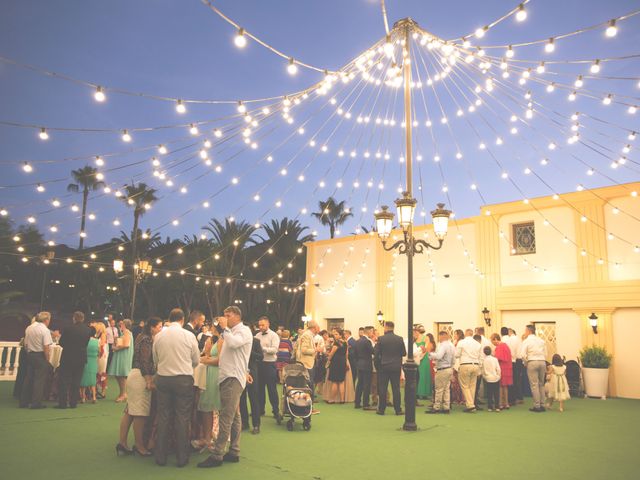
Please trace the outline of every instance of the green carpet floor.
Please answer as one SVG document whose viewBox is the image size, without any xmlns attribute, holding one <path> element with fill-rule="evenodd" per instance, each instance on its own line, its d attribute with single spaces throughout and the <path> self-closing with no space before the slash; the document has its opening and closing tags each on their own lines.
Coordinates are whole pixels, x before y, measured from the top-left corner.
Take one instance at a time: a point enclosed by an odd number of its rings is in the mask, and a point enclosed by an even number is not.
<svg viewBox="0 0 640 480">
<path fill-rule="evenodd" d="M 157 467 L 151 459 L 115 456 L 119 419 L 123 407 L 109 399 L 63 411 L 51 408 L 35 411 L 19 409 L 11 394 L 13 383 L 3 381 L 0 385 L 0 476 L 4 479 L 108 480 L 133 478 L 180 479 L 220 477 L 226 480 L 241 479 L 416 479 L 536 479 L 640 479 L 640 401 L 619 399 L 602 400 L 576 399 L 567 402 L 565 412 L 529 413 L 527 405 L 498 414 L 485 412 L 469 415 L 458 410 L 450 415 L 426 415 L 419 409 L 418 422 L 420 430 L 414 434 L 401 431 L 402 419 L 391 414 L 381 417 L 371 412 L 355 411 L 352 405 L 318 405 L 321 413 L 313 418 L 312 431 L 304 432 L 299 423 L 291 433 L 283 426 L 277 426 L 272 418 L 264 418 L 261 435 L 242 435 L 241 463 L 210 470 L 200 470 L 194 465 L 206 455 L 192 455 L 190 465 L 180 471 L 174 467 L 175 458 L 170 457 L 166 468 Z"/>
</svg>

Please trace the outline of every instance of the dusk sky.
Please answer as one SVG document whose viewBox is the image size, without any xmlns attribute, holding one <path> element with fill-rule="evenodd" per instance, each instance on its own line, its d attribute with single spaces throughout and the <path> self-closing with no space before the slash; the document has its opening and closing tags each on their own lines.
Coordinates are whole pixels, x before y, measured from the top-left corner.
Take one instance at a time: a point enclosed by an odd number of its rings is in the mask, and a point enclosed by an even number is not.
<svg viewBox="0 0 640 480">
<path fill-rule="evenodd" d="M 404 181 L 402 110 L 402 89 L 362 81 L 360 76 L 347 84 L 338 83 L 323 97 L 313 93 L 291 109 L 292 125 L 277 111 L 253 127 L 250 137 L 257 149 L 243 142 L 242 130 L 247 126 L 232 104 L 187 104 L 187 113 L 177 114 L 174 102 L 119 94 L 110 88 L 180 99 L 231 100 L 281 97 L 249 108 L 280 110 L 283 98 L 323 80 L 324 74 L 300 67 L 297 76 L 287 74 L 287 61 L 250 40 L 243 50 L 234 46 L 235 29 L 198 0 L 158 0 L 62 1 L 5 0 L 0 7 L 0 56 L 106 87 L 106 102 L 95 102 L 94 89 L 0 61 L 0 121 L 50 128 L 48 141 L 38 139 L 40 129 L 0 125 L 0 205 L 20 225 L 32 214 L 46 239 L 77 246 L 80 218 L 70 207 L 81 202 L 81 195 L 66 193 L 70 170 L 94 164 L 96 154 L 104 157 L 103 173 L 112 193 L 96 192 L 90 198 L 88 211 L 97 217 L 87 225 L 87 245 L 99 244 L 131 229 L 132 213 L 113 193 L 126 183 L 143 181 L 158 190 L 159 202 L 143 217 L 142 226 L 174 238 L 198 233 L 211 217 L 261 222 L 286 216 L 298 219 L 325 239 L 329 233 L 309 214 L 330 195 L 347 202 L 355 216 L 342 228 L 341 237 L 373 224 L 373 211 L 381 205 L 392 203 Z M 557 41 L 554 53 L 544 53 L 544 43 L 516 49 L 515 61 L 587 60 L 581 64 L 548 64 L 543 74 L 535 73 L 536 64 L 509 62 L 510 78 L 502 79 L 500 66 L 493 66 L 494 90 L 488 92 L 476 58 L 472 65 L 459 58 L 448 77 L 427 86 L 427 78 L 442 71 L 441 57 L 413 40 L 413 80 L 425 83 L 413 89 L 415 156 L 414 194 L 418 200 L 417 223 L 425 222 L 437 202 L 443 202 L 461 218 L 478 214 L 481 205 L 574 191 L 580 183 L 587 188 L 639 180 L 637 144 L 627 138 L 630 131 L 640 131 L 640 113 L 630 114 L 627 107 L 640 104 L 638 58 L 604 63 L 598 75 L 589 74 L 591 60 L 640 54 L 640 15 L 618 23 L 617 37 L 607 38 L 602 28 Z M 221 1 L 211 2 L 247 30 L 295 59 L 331 70 L 339 69 L 385 36 L 378 0 L 276 1 Z M 472 45 L 505 45 L 544 39 L 617 18 L 638 8 L 637 1 L 532 0 L 527 6 L 528 18 L 522 24 L 509 17 Z M 424 29 L 444 39 L 460 38 L 506 14 L 518 2 L 501 0 L 387 1 L 390 24 L 409 15 Z M 571 115 L 580 111 L 580 141 L 569 146 Z M 575 103 L 567 100 L 579 73 L 587 77 Z M 132 143 L 123 143 L 121 130 L 166 126 L 171 128 L 132 132 Z M 518 84 L 522 66 L 534 68 L 525 87 Z M 532 91 L 534 118 L 526 120 L 527 89 Z M 212 142 L 209 166 L 199 153 L 207 139 Z M 165 181 L 153 176 L 152 157 L 158 158 Z M 487 54 L 500 60 L 506 49 L 486 49 Z M 58 131 L 54 128 L 114 130 L 109 132 Z M 188 124 L 203 121 L 196 136 L 190 134 Z M 370 69 L 375 78 L 385 78 L 386 64 L 383 70 Z M 623 154 L 627 161 L 616 169 L 610 165 Z M 172 153 L 159 155 L 157 145 L 166 144 Z M 478 97 L 484 102 L 472 113 L 468 109 Z M 221 140 L 212 135 L 214 127 L 224 131 Z M 23 172 L 24 161 L 33 166 L 32 173 Z M 553 92 L 547 92 L 548 82 L 555 82 Z M 610 106 L 601 100 L 612 93 Z M 35 190 L 40 182 L 46 191 Z"/>
</svg>

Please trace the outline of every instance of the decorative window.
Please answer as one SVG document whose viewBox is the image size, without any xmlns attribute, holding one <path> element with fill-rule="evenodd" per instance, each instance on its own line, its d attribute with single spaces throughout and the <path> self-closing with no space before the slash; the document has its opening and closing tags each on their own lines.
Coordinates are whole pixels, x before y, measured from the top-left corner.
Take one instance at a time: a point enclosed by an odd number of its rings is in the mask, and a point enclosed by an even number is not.
<svg viewBox="0 0 640 480">
<path fill-rule="evenodd" d="M 435 322 L 436 331 L 434 332 L 434 336 L 437 340 L 437 337 L 440 331 L 444 331 L 448 333 L 451 339 L 453 338 L 454 329 L 453 328 L 453 323 L 451 322 L 437 322 L 436 324 Z"/>
<path fill-rule="evenodd" d="M 545 341 L 547 353 L 547 358 L 546 360 L 550 362 L 553 355 L 557 353 L 556 334 L 556 322 L 534 322 L 533 324 L 536 329 L 536 335 L 540 338 Z"/>
<path fill-rule="evenodd" d="M 512 233 L 513 245 L 511 253 L 514 255 L 536 254 L 535 229 L 534 222 L 526 222 L 528 223 L 512 224 Z"/>
</svg>

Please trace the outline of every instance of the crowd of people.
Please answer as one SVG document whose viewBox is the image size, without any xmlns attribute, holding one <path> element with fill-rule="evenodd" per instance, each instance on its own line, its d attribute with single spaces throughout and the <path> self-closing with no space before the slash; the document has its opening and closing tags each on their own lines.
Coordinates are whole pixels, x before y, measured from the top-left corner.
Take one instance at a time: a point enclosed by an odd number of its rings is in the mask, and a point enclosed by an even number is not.
<svg viewBox="0 0 640 480">
<path fill-rule="evenodd" d="M 119 389 L 115 401 L 127 404 L 120 421 L 117 455 L 154 456 L 157 465 L 166 465 L 168 452 L 175 452 L 178 466 L 186 466 L 192 451 L 211 453 L 198 467 L 206 468 L 239 461 L 241 430 L 259 434 L 268 399 L 273 417 L 280 422 L 283 412 L 278 388 L 286 365 L 296 361 L 305 367 L 312 397 L 321 396 L 325 403 L 354 403 L 355 408 L 384 415 L 389 402 L 397 415 L 403 415 L 400 390 L 407 347 L 403 338 L 394 333 L 394 322 L 385 322 L 382 336 L 372 325 L 360 328 L 356 339 L 345 329 L 320 330 L 318 322 L 311 320 L 294 334 L 281 327 L 272 330 L 270 319 L 262 315 L 252 327 L 245 324 L 238 306 L 226 307 L 224 315 L 207 322 L 202 311 L 192 311 L 187 318 L 181 309 L 173 309 L 165 321 L 155 316 L 134 326 L 129 319 L 117 321 L 112 316 L 86 324 L 82 312 L 73 313 L 73 323 L 60 334 L 49 330 L 51 314 L 41 311 L 25 331 L 23 371 L 19 399 L 21 408 L 44 409 L 52 349 L 57 342 L 62 351 L 55 382 L 58 409 L 77 408 L 77 404 L 105 398 L 108 376 L 115 377 Z M 543 412 L 558 400 L 560 412 L 570 395 L 562 358 L 556 354 L 548 365 L 545 341 L 535 335 L 535 327 L 529 324 L 521 337 L 506 326 L 486 339 L 484 327 L 455 331 L 452 339 L 446 331 L 438 332 L 438 341 L 420 325 L 414 326 L 412 348 L 417 366 L 416 402 L 430 402 L 427 414 L 449 414 L 454 405 L 461 405 L 466 414 L 482 410 L 485 400 L 488 412 L 499 412 L 523 403 L 523 385 L 527 377 L 533 399 L 532 412 Z M 131 428 L 135 441 L 130 449 L 128 439 Z M 391 400 L 387 396 L 391 384 Z"/>
</svg>

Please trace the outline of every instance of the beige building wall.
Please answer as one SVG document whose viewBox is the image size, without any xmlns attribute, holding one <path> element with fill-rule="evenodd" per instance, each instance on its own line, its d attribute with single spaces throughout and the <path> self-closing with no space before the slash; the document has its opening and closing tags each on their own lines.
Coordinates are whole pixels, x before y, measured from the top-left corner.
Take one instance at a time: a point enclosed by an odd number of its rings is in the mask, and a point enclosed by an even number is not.
<svg viewBox="0 0 640 480">
<path fill-rule="evenodd" d="M 556 350 L 568 359 L 575 359 L 584 345 L 598 345 L 607 348 L 614 356 L 610 376 L 609 395 L 640 398 L 640 369 L 633 343 L 640 336 L 640 254 L 633 250 L 640 242 L 640 182 L 566 194 L 558 198 L 546 197 L 531 199 L 527 205 L 522 201 L 484 206 L 477 217 L 452 221 L 443 249 L 414 257 L 414 322 L 424 324 L 428 332 L 434 332 L 436 322 L 453 322 L 453 328 L 469 328 L 483 324 L 481 310 L 486 306 L 491 312 L 492 324 L 487 333 L 498 332 L 502 325 L 513 326 L 520 334 L 528 322 L 556 322 Z M 306 312 L 322 323 L 325 318 L 345 318 L 345 327 L 355 331 L 359 326 L 375 323 L 375 313 L 380 310 L 397 324 L 397 333 L 407 336 L 407 290 L 406 257 L 385 252 L 378 238 L 369 234 L 352 237 L 308 243 Z M 535 222 L 536 254 L 512 255 L 511 225 L 525 221 Z M 353 288 L 351 283 L 366 249 L 370 252 L 360 280 Z M 598 316 L 598 334 L 593 332 L 588 319 L 592 312 Z M 423 238 L 431 232 L 429 227 L 416 227 L 416 238 Z M 319 259 L 324 256 L 323 271 L 317 267 Z M 398 240 L 403 232 L 395 231 Z"/>
</svg>

